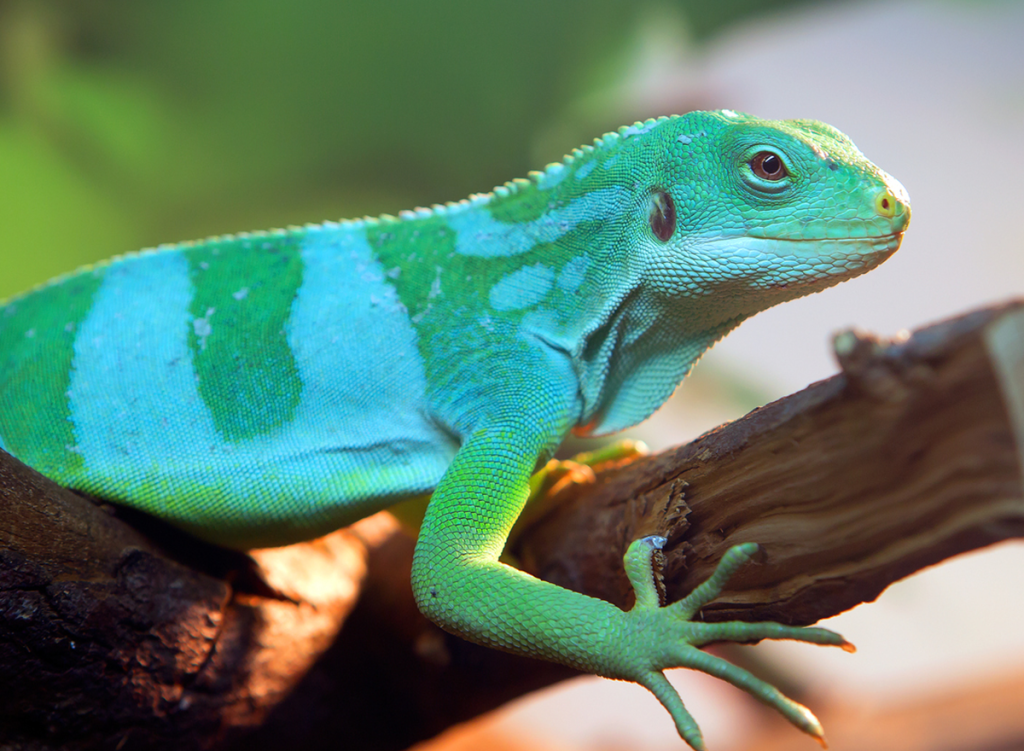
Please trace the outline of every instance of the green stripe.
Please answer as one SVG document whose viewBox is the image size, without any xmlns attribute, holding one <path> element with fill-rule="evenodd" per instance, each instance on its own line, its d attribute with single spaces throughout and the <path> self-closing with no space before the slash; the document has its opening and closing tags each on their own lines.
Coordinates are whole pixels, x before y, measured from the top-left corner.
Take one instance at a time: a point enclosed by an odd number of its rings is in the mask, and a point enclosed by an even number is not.
<svg viewBox="0 0 1024 751">
<path fill-rule="evenodd" d="M 237 442 L 273 431 L 292 418 L 301 397 L 301 380 L 284 330 L 302 279 L 303 267 L 297 240 L 289 235 L 266 237 L 244 237 L 213 241 L 185 249 L 195 293 L 190 308 L 189 342 L 198 379 L 199 392 L 210 411 L 216 428 L 228 440 Z"/>
<path fill-rule="evenodd" d="M 487 208 L 495 220 L 511 224 L 526 223 L 535 221 L 557 205 L 557 197 L 550 192 L 538 189 L 536 185 L 523 182 L 519 185 L 517 190 L 509 196 L 491 200 Z"/>
<path fill-rule="evenodd" d="M 89 311 L 94 297 L 102 282 L 106 268 L 85 270 L 13 301 L 0 310 L 0 434 L 11 453 L 55 480 L 67 479 L 82 467 L 82 457 L 70 450 L 76 445 L 67 394 L 70 383 L 76 333 Z"/>
</svg>

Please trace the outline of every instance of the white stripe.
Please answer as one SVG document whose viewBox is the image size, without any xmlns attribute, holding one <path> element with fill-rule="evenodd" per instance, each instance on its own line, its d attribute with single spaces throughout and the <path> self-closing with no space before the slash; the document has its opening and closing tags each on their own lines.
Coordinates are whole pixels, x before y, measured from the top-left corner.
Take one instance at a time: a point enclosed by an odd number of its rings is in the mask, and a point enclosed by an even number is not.
<svg viewBox="0 0 1024 751">
<path fill-rule="evenodd" d="M 193 293 L 186 258 L 181 252 L 158 252 L 111 265 L 77 334 L 68 397 L 78 450 L 85 460 L 87 474 L 116 477 L 125 489 L 145 476 L 174 474 L 194 464 L 197 454 L 207 459 L 224 444 L 198 391 L 187 336 L 192 321 L 188 308 Z"/>
<path fill-rule="evenodd" d="M 527 252 L 538 245 L 555 241 L 583 222 L 603 219 L 618 214 L 628 204 L 629 194 L 624 188 L 610 187 L 588 193 L 574 200 L 564 207 L 550 211 L 530 222 L 512 223 L 495 220 L 486 206 L 476 206 L 465 203 L 450 207 L 446 216 L 449 226 L 457 232 L 456 251 L 462 255 L 481 257 L 511 256 Z"/>
<path fill-rule="evenodd" d="M 319 495 L 339 500 L 339 494 L 380 496 L 432 487 L 440 478 L 457 449 L 451 438 L 427 418 L 426 377 L 415 334 L 405 308 L 373 255 L 362 228 L 312 228 L 301 250 L 305 272 L 286 331 L 304 387 L 294 419 L 274 440 L 274 466 L 296 486 L 307 485 L 312 477 L 320 483 Z"/>
</svg>

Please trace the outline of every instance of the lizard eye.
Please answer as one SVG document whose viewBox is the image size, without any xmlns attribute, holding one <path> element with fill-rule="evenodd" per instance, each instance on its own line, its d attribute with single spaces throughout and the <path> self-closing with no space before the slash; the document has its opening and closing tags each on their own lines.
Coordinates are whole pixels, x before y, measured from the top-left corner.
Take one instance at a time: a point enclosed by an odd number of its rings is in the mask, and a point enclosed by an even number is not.
<svg viewBox="0 0 1024 751">
<path fill-rule="evenodd" d="M 660 190 L 653 193 L 650 199 L 649 210 L 649 223 L 653 233 L 662 242 L 667 242 L 672 236 L 676 227 L 676 212 L 673 199 L 669 193 Z"/>
<path fill-rule="evenodd" d="M 780 157 L 773 153 L 766 151 L 756 153 L 749 163 L 751 169 L 755 176 L 762 179 L 770 181 L 778 181 L 783 179 L 789 175 Z"/>
</svg>

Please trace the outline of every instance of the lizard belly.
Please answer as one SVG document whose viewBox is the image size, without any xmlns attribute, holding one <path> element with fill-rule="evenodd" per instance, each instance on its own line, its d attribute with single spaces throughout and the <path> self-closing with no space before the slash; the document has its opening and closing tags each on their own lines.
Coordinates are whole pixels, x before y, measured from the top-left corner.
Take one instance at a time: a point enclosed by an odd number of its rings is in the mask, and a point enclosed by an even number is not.
<svg viewBox="0 0 1024 751">
<path fill-rule="evenodd" d="M 307 232 L 290 252 L 301 266 L 300 282 L 280 296 L 283 325 L 267 333 L 267 315 L 232 317 L 231 306 L 260 305 L 261 285 L 287 285 L 287 281 L 239 278 L 235 268 L 231 299 L 208 308 L 194 303 L 216 272 L 216 259 L 198 262 L 186 252 L 158 252 L 114 262 L 106 269 L 74 338 L 71 375 L 64 398 L 74 443 L 20 451 L 8 440 L 13 453 L 61 483 L 159 515 L 210 540 L 243 547 L 288 542 L 326 532 L 401 499 L 433 489 L 458 448 L 458 440 L 432 419 L 426 396 L 426 383 L 413 327 L 360 234 L 329 227 Z M 7 433 L 0 412 L 0 435 Z M 196 268 L 212 273 L 207 280 Z"/>
</svg>

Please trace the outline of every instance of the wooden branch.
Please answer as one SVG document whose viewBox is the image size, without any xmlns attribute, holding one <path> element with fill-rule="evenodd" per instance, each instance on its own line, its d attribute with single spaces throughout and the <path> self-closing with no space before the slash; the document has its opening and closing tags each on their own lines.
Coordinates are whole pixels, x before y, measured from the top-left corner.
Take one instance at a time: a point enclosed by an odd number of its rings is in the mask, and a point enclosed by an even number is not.
<svg viewBox="0 0 1024 751">
<path fill-rule="evenodd" d="M 439 632 L 416 613 L 407 581 L 413 543 L 383 514 L 311 543 L 242 556 L 207 546 L 138 514 L 101 506 L 52 484 L 0 451 L 0 738 L 29 749 L 278 747 L 399 749 L 527 691 L 571 674 L 565 669 L 480 648 Z M 675 450 L 600 473 L 597 484 L 569 487 L 555 510 L 520 536 L 515 553 L 526 568 L 553 582 L 627 606 L 630 599 L 620 560 L 628 541 L 649 533 L 669 537 L 664 570 L 669 598 L 676 599 L 704 579 L 728 545 L 750 540 L 762 543 L 763 556 L 736 576 L 727 593 L 702 611 L 706 620 L 767 618 L 805 624 L 873 598 L 892 581 L 954 554 L 1024 533 L 1021 448 L 1024 434 L 1024 302 L 972 313 L 892 343 L 850 333 L 836 339 L 844 372 Z"/>
<path fill-rule="evenodd" d="M 0 451 L 0 749 L 223 749 L 336 748 L 342 737 L 348 749 L 399 749 L 571 673 L 565 668 L 488 650 L 443 633 L 417 613 L 409 584 L 413 543 L 389 514 L 379 514 L 319 540 L 278 549 L 252 551 L 250 557 L 208 546 L 141 514 L 102 506 L 59 487 Z"/>
</svg>

